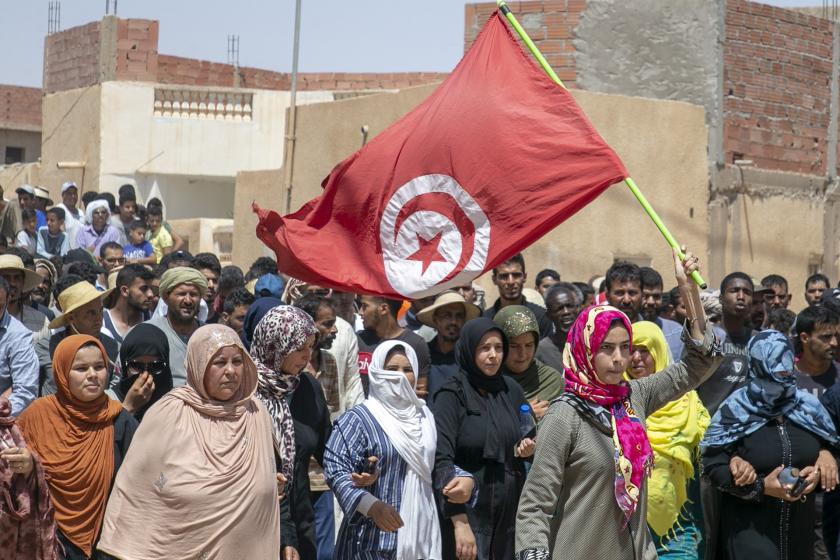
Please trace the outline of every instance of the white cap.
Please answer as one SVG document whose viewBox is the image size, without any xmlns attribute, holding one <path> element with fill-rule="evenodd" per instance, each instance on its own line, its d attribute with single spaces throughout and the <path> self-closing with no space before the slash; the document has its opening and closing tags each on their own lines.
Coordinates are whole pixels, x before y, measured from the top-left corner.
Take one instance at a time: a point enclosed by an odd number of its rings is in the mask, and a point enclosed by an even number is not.
<svg viewBox="0 0 840 560">
<path fill-rule="evenodd" d="M 66 181 L 68 182 L 63 183 L 60 191 L 62 195 L 65 191 L 66 191 L 71 188 L 76 188 L 78 191 L 78 188 L 75 182 L 71 181 Z"/>
<path fill-rule="evenodd" d="M 17 188 L 15 191 L 18 195 L 23 193 L 31 195 L 33 197 L 37 196 L 34 189 L 31 185 L 25 184 Z"/>
</svg>

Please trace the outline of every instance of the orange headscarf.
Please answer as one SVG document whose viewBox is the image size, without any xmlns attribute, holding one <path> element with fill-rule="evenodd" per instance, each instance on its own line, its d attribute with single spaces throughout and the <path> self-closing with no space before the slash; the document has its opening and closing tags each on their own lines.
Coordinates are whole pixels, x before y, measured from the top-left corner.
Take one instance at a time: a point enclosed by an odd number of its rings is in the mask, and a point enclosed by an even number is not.
<svg viewBox="0 0 840 560">
<path fill-rule="evenodd" d="M 78 350 L 87 345 L 95 345 L 100 351 L 107 365 L 107 353 L 98 339 L 85 335 L 73 335 L 66 338 L 57 346 L 53 358 L 53 368 L 57 394 L 37 399 L 19 416 L 18 425 L 25 435 L 29 448 L 41 458 L 55 509 L 56 521 L 63 534 L 89 557 L 102 523 L 114 470 L 114 421 L 122 409 L 122 405 L 103 394 L 91 402 L 80 401 L 71 394 L 69 387 L 69 373 Z"/>
</svg>

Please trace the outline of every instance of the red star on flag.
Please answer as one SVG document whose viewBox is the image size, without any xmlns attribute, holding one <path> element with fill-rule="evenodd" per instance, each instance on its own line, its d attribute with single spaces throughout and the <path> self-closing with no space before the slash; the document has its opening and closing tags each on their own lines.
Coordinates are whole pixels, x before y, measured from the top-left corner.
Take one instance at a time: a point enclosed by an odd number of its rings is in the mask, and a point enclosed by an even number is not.
<svg viewBox="0 0 840 560">
<path fill-rule="evenodd" d="M 442 232 L 438 232 L 431 240 L 427 240 L 418 233 L 416 235 L 419 245 L 418 251 L 407 257 L 407 260 L 422 261 L 422 269 L 421 276 L 424 274 L 432 262 L 446 262 L 446 260 L 440 253 L 438 248 L 442 237 Z"/>
</svg>

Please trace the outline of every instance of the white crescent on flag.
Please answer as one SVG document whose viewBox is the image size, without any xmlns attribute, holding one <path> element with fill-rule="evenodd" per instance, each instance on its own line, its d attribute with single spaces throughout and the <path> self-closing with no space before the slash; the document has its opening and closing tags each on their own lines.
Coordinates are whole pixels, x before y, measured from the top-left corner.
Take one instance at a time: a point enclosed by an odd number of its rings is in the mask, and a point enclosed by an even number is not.
<svg viewBox="0 0 840 560">
<path fill-rule="evenodd" d="M 380 239 L 386 277 L 395 291 L 408 298 L 418 298 L 436 294 L 443 290 L 456 287 L 470 282 L 483 272 L 488 256 L 491 231 L 490 223 L 483 209 L 452 177 L 442 174 L 430 174 L 414 178 L 396 190 L 386 205 L 380 221 Z"/>
</svg>

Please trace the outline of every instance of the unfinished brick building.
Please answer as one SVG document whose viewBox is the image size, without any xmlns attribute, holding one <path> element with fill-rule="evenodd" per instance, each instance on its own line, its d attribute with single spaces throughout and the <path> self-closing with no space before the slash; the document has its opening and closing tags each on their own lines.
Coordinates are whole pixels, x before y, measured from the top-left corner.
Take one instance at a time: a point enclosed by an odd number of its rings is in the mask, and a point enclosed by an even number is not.
<svg viewBox="0 0 840 560">
<path fill-rule="evenodd" d="M 819 17 L 819 10 L 791 10 L 743 0 L 715 0 L 701 3 L 691 0 L 541 0 L 509 3 L 512 10 L 568 86 L 592 91 L 685 101 L 705 107 L 709 135 L 710 277 L 719 279 L 724 270 L 756 270 L 759 244 L 772 244 L 780 257 L 800 261 L 802 250 L 809 252 L 807 266 L 797 276 L 821 270 L 836 280 L 840 255 L 840 208 L 838 194 L 838 73 L 840 69 L 840 29 L 836 22 Z M 469 47 L 488 16 L 497 8 L 495 3 L 467 4 L 465 12 L 465 48 Z M 802 247 L 813 231 L 820 231 L 821 242 Z M 806 236 L 790 228 L 810 228 Z"/>
</svg>

